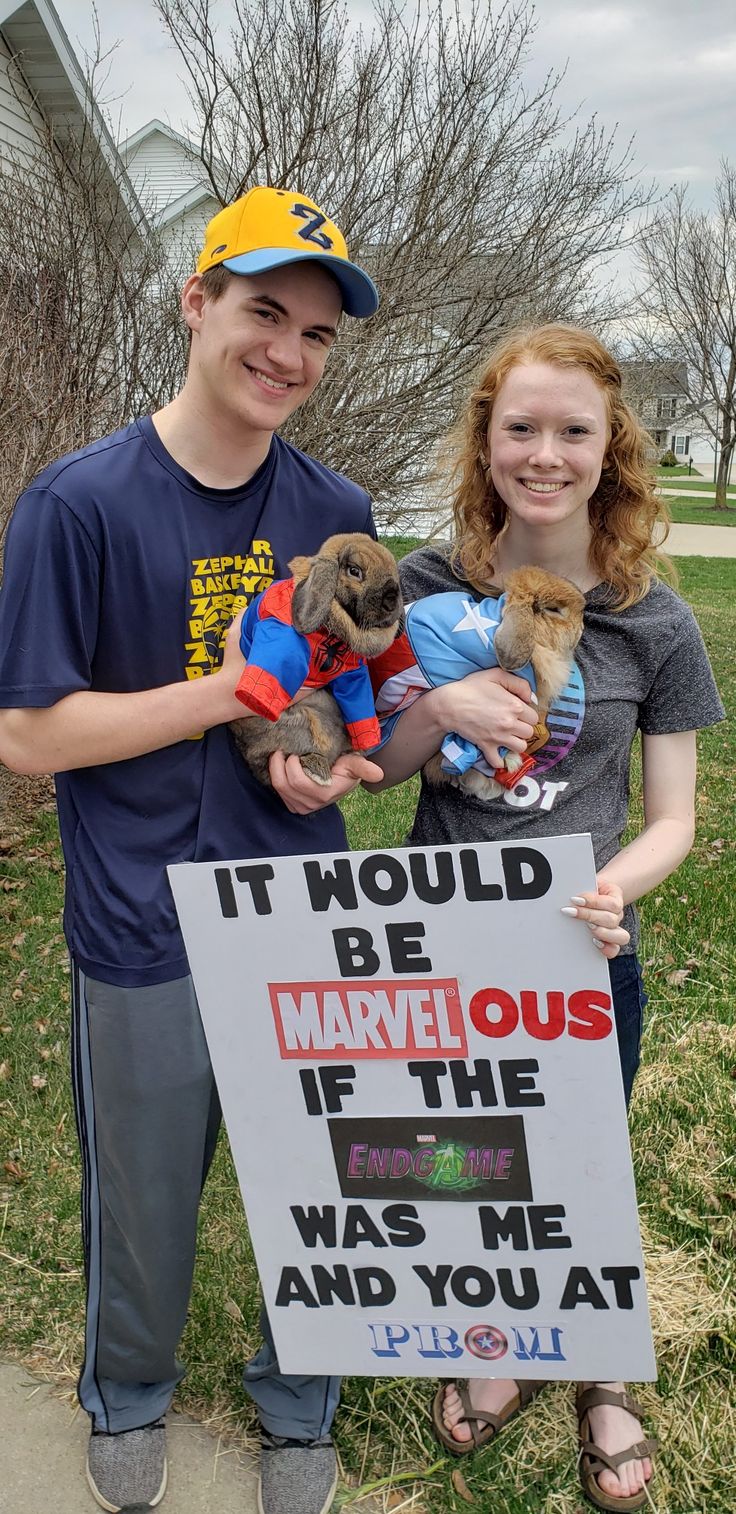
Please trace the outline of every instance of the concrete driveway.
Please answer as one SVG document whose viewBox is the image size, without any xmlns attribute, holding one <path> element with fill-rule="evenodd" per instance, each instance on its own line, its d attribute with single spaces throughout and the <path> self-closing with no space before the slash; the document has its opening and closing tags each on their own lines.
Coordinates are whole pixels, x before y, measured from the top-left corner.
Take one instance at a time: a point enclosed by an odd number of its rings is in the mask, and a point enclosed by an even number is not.
<svg viewBox="0 0 736 1514">
<path fill-rule="evenodd" d="M 89 1423 L 85 1413 L 56 1396 L 50 1386 L 19 1366 L 0 1364 L 0 1514 L 94 1514 L 98 1507 L 87 1485 L 85 1468 Z M 204 1426 L 177 1412 L 167 1415 L 169 1478 L 167 1492 L 161 1504 L 161 1514 L 257 1514 L 257 1457 L 224 1444 Z M 379 1502 L 367 1496 L 355 1507 L 362 1514 L 379 1514 Z"/>
</svg>

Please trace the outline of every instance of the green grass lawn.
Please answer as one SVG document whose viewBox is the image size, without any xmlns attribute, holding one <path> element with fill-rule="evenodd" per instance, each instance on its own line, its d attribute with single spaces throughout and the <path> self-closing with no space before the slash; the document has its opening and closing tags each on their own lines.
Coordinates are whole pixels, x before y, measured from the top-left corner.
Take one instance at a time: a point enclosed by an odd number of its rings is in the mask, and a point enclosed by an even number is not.
<svg viewBox="0 0 736 1514">
<path fill-rule="evenodd" d="M 694 493 L 715 492 L 715 482 L 711 479 L 698 478 L 694 474 L 690 477 L 683 476 L 676 477 L 670 481 L 673 488 Z M 667 477 L 660 472 L 657 482 L 662 487 L 668 487 Z M 727 493 L 731 498 L 736 492 L 736 484 L 727 484 Z"/>
<path fill-rule="evenodd" d="M 651 1505 L 660 1514 L 733 1514 L 734 1409 L 736 1204 L 734 1079 L 736 1075 L 734 863 L 735 835 L 733 797 L 736 745 L 733 727 L 725 725 L 703 733 L 697 797 L 697 841 L 679 873 L 645 902 L 642 952 L 650 998 L 643 1062 L 632 1105 L 632 1138 L 660 1377 L 641 1391 L 654 1432 L 663 1443 Z M 30 833 L 19 826 L 0 838 L 0 945 L 5 963 L 0 1011 L 0 1353 L 42 1369 L 72 1394 L 82 1343 L 83 1295 L 78 1227 L 78 1159 L 67 1077 L 69 979 L 60 922 L 62 879 L 53 815 L 41 812 Z M 428 1430 L 429 1382 L 348 1379 L 335 1432 L 345 1474 L 341 1507 L 373 1486 L 386 1510 L 462 1514 L 469 1496 L 483 1514 L 579 1514 L 582 1502 L 576 1480 L 571 1389 L 563 1384 L 547 1391 L 494 1446 L 461 1465 L 465 1484 L 452 1481 L 456 1463 L 442 1453 Z M 240 1387 L 241 1363 L 257 1341 L 257 1278 L 227 1146 L 223 1139 L 204 1197 L 196 1278 L 183 1352 L 190 1368 L 177 1402 L 226 1434 L 252 1433 L 254 1420 Z M 682 592 L 694 607 L 705 635 L 724 699 L 733 708 L 736 677 L 736 560 L 678 559 Z M 412 816 L 413 786 L 376 798 L 357 793 L 345 804 L 351 843 L 360 848 L 400 845 Z M 632 824 L 640 813 L 639 781 L 634 774 Z"/>
<path fill-rule="evenodd" d="M 711 478 L 702 478 L 694 472 L 688 476 L 688 469 L 675 469 L 671 472 L 667 472 L 660 467 L 657 471 L 657 481 L 662 489 L 669 488 L 669 483 L 675 489 L 692 489 L 693 494 L 700 494 L 700 492 L 715 491 L 715 480 Z M 728 483 L 724 490 L 729 495 L 736 494 L 736 483 Z"/>
<path fill-rule="evenodd" d="M 736 525 L 736 495 L 728 497 L 733 501 L 726 510 L 716 510 L 711 501 L 700 501 L 697 497 L 667 498 L 667 505 L 672 521 L 676 523 L 730 526 Z"/>
<path fill-rule="evenodd" d="M 690 471 L 686 465 L 678 465 L 674 467 L 663 467 L 659 464 L 656 469 L 657 475 L 664 480 L 668 478 L 680 478 L 684 476 L 688 476 L 694 479 L 702 477 L 694 467 Z"/>
</svg>

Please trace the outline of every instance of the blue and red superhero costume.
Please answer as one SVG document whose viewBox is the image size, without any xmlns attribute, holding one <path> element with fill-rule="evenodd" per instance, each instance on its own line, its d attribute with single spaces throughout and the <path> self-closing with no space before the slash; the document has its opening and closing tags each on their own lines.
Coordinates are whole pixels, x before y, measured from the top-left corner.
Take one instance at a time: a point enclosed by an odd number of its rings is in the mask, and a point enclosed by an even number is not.
<svg viewBox="0 0 736 1514">
<path fill-rule="evenodd" d="M 426 596 L 405 606 L 405 631 L 384 653 L 370 661 L 376 709 L 381 721 L 383 742 L 389 738 L 401 713 L 426 690 L 454 682 L 473 672 L 499 666 L 494 643 L 506 603 L 506 596 L 482 598 L 478 603 L 459 592 L 447 591 Z M 512 774 L 503 767 L 494 771 L 486 762 L 479 746 L 455 733 L 448 733 L 442 743 L 442 768 L 456 777 L 475 767 L 505 788 L 513 788 L 536 765 L 530 752 Z M 537 687 L 531 663 L 515 671 L 528 682 L 533 693 Z M 537 727 L 544 740 L 549 739 L 543 727 Z M 506 749 L 498 748 L 503 757 Z"/>
<path fill-rule="evenodd" d="M 279 580 L 255 597 L 243 617 L 240 638 L 240 647 L 247 664 L 235 690 L 236 697 L 254 713 L 270 721 L 277 720 L 301 688 L 316 689 L 328 686 L 337 701 L 353 748 L 358 751 L 371 750 L 381 743 L 381 729 L 376 715 L 370 677 L 365 661 L 324 626 L 311 633 L 302 633 L 293 626 L 292 601 L 296 585 L 293 580 Z"/>
</svg>

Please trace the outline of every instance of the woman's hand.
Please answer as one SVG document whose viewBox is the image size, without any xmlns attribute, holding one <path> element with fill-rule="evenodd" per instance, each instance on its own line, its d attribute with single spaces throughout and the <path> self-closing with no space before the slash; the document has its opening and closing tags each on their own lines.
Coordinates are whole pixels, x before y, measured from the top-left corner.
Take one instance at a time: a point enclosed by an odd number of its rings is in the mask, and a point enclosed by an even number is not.
<svg viewBox="0 0 736 1514">
<path fill-rule="evenodd" d="M 492 768 L 501 767 L 500 746 L 517 753 L 524 752 L 539 718 L 527 680 L 498 668 L 471 673 L 456 682 L 426 691 L 403 711 L 390 740 L 374 755 L 383 772 L 379 788 L 389 788 L 416 773 L 437 752 L 448 733 L 455 732 L 479 747 Z"/>
<path fill-rule="evenodd" d="M 606 879 L 605 874 L 597 874 L 597 891 L 572 897 L 571 905 L 564 907 L 563 912 L 584 921 L 591 931 L 594 942 L 609 961 L 617 956 L 622 946 L 629 942 L 631 934 L 621 925 L 624 909 L 624 901 L 622 891 L 618 885 Z"/>
<path fill-rule="evenodd" d="M 329 786 L 317 785 L 305 772 L 298 757 L 293 754 L 287 757 L 280 750 L 272 754 L 269 760 L 269 770 L 272 786 L 288 810 L 294 814 L 309 815 L 339 800 L 362 782 L 374 783 L 383 776 L 382 771 L 375 763 L 357 753 L 348 753 L 338 758 L 332 768 L 332 781 Z"/>
<path fill-rule="evenodd" d="M 469 674 L 454 683 L 441 686 L 423 697 L 432 701 L 433 713 L 445 733 L 453 731 L 477 745 L 492 768 L 499 768 L 502 764 L 499 747 L 518 753 L 524 752 L 538 722 L 538 712 L 528 681 L 498 667 Z"/>
</svg>

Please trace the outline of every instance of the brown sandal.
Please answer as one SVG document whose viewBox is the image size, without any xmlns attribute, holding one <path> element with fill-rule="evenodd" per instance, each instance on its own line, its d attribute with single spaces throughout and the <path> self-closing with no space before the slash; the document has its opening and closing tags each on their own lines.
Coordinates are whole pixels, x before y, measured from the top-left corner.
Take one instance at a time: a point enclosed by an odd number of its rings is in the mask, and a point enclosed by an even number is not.
<svg viewBox="0 0 736 1514">
<path fill-rule="evenodd" d="M 590 1439 L 589 1411 L 597 1406 L 610 1405 L 624 1408 L 641 1421 L 644 1412 L 638 1402 L 625 1392 L 616 1392 L 598 1387 L 592 1387 L 577 1394 L 576 1401 L 580 1440 L 579 1473 L 583 1492 L 592 1505 L 606 1514 L 630 1514 L 642 1509 L 650 1502 L 648 1491 L 650 1483 L 632 1497 L 615 1497 L 602 1490 L 597 1479 L 597 1474 L 606 1468 L 618 1475 L 618 1468 L 625 1462 L 637 1459 L 651 1458 L 660 1447 L 655 1439 L 642 1440 L 616 1454 L 608 1455 Z"/>
<path fill-rule="evenodd" d="M 490 1442 L 547 1385 L 545 1380 L 516 1380 L 517 1393 L 506 1404 L 499 1415 L 476 1408 L 472 1405 L 467 1388 L 459 1382 L 455 1384 L 463 1409 L 463 1415 L 456 1423 L 467 1423 L 471 1431 L 471 1439 L 466 1442 L 457 1440 L 447 1428 L 442 1415 L 445 1389 L 451 1385 L 447 1382 L 441 1383 L 434 1396 L 432 1407 L 432 1423 L 434 1432 L 441 1445 L 454 1455 L 461 1456 L 474 1452 Z"/>
</svg>

